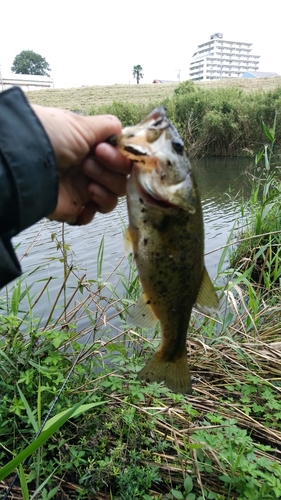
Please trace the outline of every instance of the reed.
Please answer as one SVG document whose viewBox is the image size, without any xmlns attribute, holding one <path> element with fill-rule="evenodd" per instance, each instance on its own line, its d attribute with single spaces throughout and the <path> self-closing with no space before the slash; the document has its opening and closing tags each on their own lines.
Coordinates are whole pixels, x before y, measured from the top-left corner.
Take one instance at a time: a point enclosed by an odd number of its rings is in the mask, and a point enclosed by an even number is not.
<svg viewBox="0 0 281 500">
<path fill-rule="evenodd" d="M 234 226 L 226 246 L 213 250 L 219 252 L 217 286 L 221 299 L 221 312 L 213 319 L 194 310 L 187 339 L 188 356 L 193 378 L 193 393 L 187 396 L 172 393 L 162 384 L 138 382 L 136 374 L 159 342 L 160 332 L 157 326 L 154 332 L 131 328 L 127 323 L 128 310 L 140 294 L 140 286 L 132 256 L 123 257 L 109 274 L 104 274 L 104 239 L 101 240 L 96 262 L 96 280 L 88 280 L 85 271 L 75 268 L 71 262 L 71 247 L 67 244 L 63 227 L 61 235 L 52 235 L 62 267 L 61 284 L 56 295 L 49 294 L 48 288 L 52 278 L 45 279 L 37 294 L 32 294 L 32 287 L 25 284 L 24 276 L 0 293 L 0 306 L 3 312 L 0 318 L 0 387 L 1 397 L 0 420 L 0 494 L 3 499 L 45 500 L 50 499 L 104 499 L 185 500 L 276 499 L 281 497 L 281 405 L 280 276 L 280 185 L 278 164 L 274 165 L 277 118 L 271 130 L 263 123 L 263 130 L 269 142 L 257 156 L 252 174 L 255 184 L 249 206 L 243 206 L 242 217 L 246 229 L 239 239 L 233 240 L 236 230 Z M 47 319 L 37 318 L 34 310 L 40 300 L 50 301 Z M 224 270 L 234 243 L 237 247 L 235 265 Z M 261 262 L 257 279 L 252 279 L 257 263 Z"/>
<path fill-rule="evenodd" d="M 5 498 L 16 467 L 19 477 L 12 489 L 12 499 L 95 499 L 194 499 L 279 498 L 281 494 L 281 375 L 279 329 L 280 291 L 277 285 L 265 294 L 259 294 L 250 279 L 249 270 L 241 267 L 223 272 L 224 263 L 231 246 L 216 250 L 221 254 L 218 281 L 226 283 L 219 287 L 223 305 L 219 318 L 210 318 L 194 311 L 187 342 L 189 359 L 193 376 L 193 394 L 188 396 L 174 394 L 161 384 L 142 384 L 136 378 L 136 373 L 159 341 L 161 332 L 157 329 L 153 332 L 130 328 L 126 324 L 128 309 L 140 292 L 135 265 L 129 255 L 127 272 L 121 271 L 119 261 L 109 275 L 103 273 L 104 246 L 102 240 L 97 259 L 96 282 L 90 282 L 84 272 L 73 268 L 64 256 L 61 287 L 50 303 L 48 319 L 44 321 L 34 317 L 33 309 L 40 300 L 49 300 L 48 279 L 35 297 L 22 278 L 2 293 L 0 301 L 4 313 L 0 318 L 0 369 L 1 399 L 0 490 Z M 76 278 L 76 287 L 68 288 L 69 275 Z M 66 296 L 61 305 L 59 298 L 63 292 Z M 58 244 L 58 255 L 61 260 L 61 248 Z M 41 425 L 45 426 L 38 436 Z"/>
</svg>

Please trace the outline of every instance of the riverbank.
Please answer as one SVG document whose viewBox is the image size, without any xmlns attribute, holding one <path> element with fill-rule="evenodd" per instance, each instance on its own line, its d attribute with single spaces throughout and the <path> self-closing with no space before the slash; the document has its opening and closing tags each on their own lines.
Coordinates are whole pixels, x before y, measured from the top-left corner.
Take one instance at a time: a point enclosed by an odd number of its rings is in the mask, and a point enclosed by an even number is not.
<svg viewBox="0 0 281 500">
<path fill-rule="evenodd" d="M 137 373 L 155 350 L 160 341 L 159 327 L 154 332 L 131 328 L 127 324 L 128 309 L 140 293 L 135 267 L 129 256 L 127 261 L 129 272 L 125 274 L 117 261 L 107 274 L 103 276 L 104 242 L 102 237 L 97 254 L 95 276 L 90 276 L 77 266 L 63 231 L 52 235 L 57 249 L 57 260 L 65 270 L 56 293 L 48 291 L 52 276 L 40 277 L 40 290 L 36 291 L 21 278 L 0 293 L 0 306 L 3 313 L 0 317 L 0 433 L 0 495 L 4 498 L 14 477 L 12 496 L 15 500 L 79 499 L 130 500 L 281 499 L 281 372 L 280 313 L 281 302 L 278 253 L 273 268 L 278 278 L 276 283 L 269 266 L 263 269 L 270 281 L 270 288 L 261 295 L 250 279 L 250 268 L 239 267 L 225 271 L 231 245 L 219 248 L 216 285 L 222 306 L 219 316 L 211 318 L 194 311 L 187 338 L 188 359 L 193 379 L 193 393 L 189 395 L 173 394 L 162 384 L 138 382 Z M 259 215 L 253 222 L 267 223 L 265 216 L 271 212 L 271 188 L 279 207 L 275 179 L 267 177 L 267 189 L 258 212 L 258 195 L 254 213 Z M 182 110 L 181 102 L 197 96 L 198 89 L 185 83 L 168 103 L 171 115 L 174 109 Z M 43 298 L 48 304 L 47 319 L 35 314 L 36 305 Z M 236 91 L 228 90 L 224 102 L 226 112 Z M 275 128 L 268 131 L 267 140 L 276 139 Z M 47 425 L 38 439 L 35 438 L 46 419 Z M 29 269 L 35 282 L 37 268 Z M 71 300 L 65 291 L 70 282 Z M 266 158 L 267 147 L 259 158 Z M 76 412 L 65 416 L 65 411 Z"/>
<path fill-rule="evenodd" d="M 193 393 L 189 395 L 174 394 L 161 384 L 142 384 L 137 379 L 136 374 L 154 351 L 160 340 L 159 329 L 152 333 L 126 326 L 127 309 L 140 293 L 133 264 L 128 278 L 121 273 L 123 292 L 117 295 L 112 273 L 101 281 L 98 271 L 103 266 L 101 249 L 96 282 L 89 282 L 86 275 L 73 290 L 74 299 L 83 288 L 83 299 L 60 308 L 59 320 L 53 318 L 58 296 L 50 297 L 50 317 L 43 324 L 31 313 L 38 297 L 48 293 L 46 282 L 39 295 L 32 297 L 20 281 L 16 283 L 9 298 L 2 292 L 1 306 L 8 316 L 0 316 L 1 394 L 1 408 L 0 417 L 1 441 L 0 458 L 2 466 L 15 457 L 30 443 L 36 444 L 35 435 L 46 417 L 53 417 L 74 406 L 79 401 L 84 402 L 83 414 L 71 419 L 27 460 L 13 489 L 14 499 L 29 499 L 41 487 L 41 498 L 68 499 L 179 500 L 281 498 L 281 374 L 279 322 L 280 290 L 265 299 L 255 295 L 246 275 L 234 270 L 226 286 L 218 288 L 221 299 L 225 296 L 227 307 L 215 318 L 209 318 L 197 313 L 193 314 L 187 341 L 188 357 L 193 379 Z M 26 292 L 30 296 L 29 307 L 22 322 L 22 301 Z M 6 491 L 13 474 L 2 478 L 0 468 L 1 490 Z M 77 321 L 84 316 L 88 320 L 83 333 L 76 330 Z M 220 269 L 228 251 L 226 246 L 221 255 Z M 76 270 L 67 266 L 67 275 L 76 276 Z M 58 397 L 54 410 L 49 414 L 52 402 Z M 118 320 L 119 327 L 113 326 L 114 318 Z M 28 494 L 23 495 L 24 480 Z M 79 341 L 83 334 L 84 344 Z"/>
<path fill-rule="evenodd" d="M 5 492 L 14 475 L 15 462 L 7 464 L 30 444 L 33 452 L 21 470 L 13 491 L 14 499 L 29 500 L 37 495 L 41 499 L 168 500 L 189 500 L 272 499 L 281 497 L 281 351 L 279 317 L 281 302 L 280 287 L 272 283 L 268 294 L 259 294 L 249 278 L 251 270 L 239 268 L 225 271 L 230 245 L 219 249 L 216 286 L 223 306 L 218 317 L 210 318 L 194 311 L 187 338 L 188 360 L 193 378 L 193 393 L 189 395 L 174 394 L 162 384 L 139 383 L 137 373 L 155 350 L 160 341 L 159 327 L 154 332 L 128 327 L 126 320 L 129 307 L 140 293 L 135 267 L 132 260 L 128 259 L 129 273 L 124 273 L 120 262 L 104 276 L 104 248 L 102 239 L 97 255 L 95 278 L 74 266 L 71 246 L 56 232 L 57 259 L 66 270 L 56 293 L 49 293 L 50 280 L 44 278 L 37 293 L 22 280 L 0 295 L 0 303 L 5 315 L 0 316 L 1 395 L 2 401 L 0 416 L 1 439 L 0 460 L 5 469 L 0 469 L 0 488 Z M 48 418 L 54 426 L 62 417 L 61 412 L 72 408 L 79 402 L 83 404 L 76 417 L 72 417 L 37 450 L 35 437 L 43 421 Z M 34 314 L 36 305 L 43 298 L 49 304 L 47 320 Z M 65 291 L 71 286 L 71 301 Z M 30 269 L 34 282 L 36 274 Z"/>
<path fill-rule="evenodd" d="M 159 102 L 167 97 L 171 98 L 179 84 L 173 83 L 171 84 L 154 84 L 122 85 L 94 86 L 65 89 L 51 89 L 27 92 L 26 96 L 31 103 L 49 106 L 60 107 L 71 110 L 80 110 L 88 114 L 92 108 L 96 108 L 106 104 L 112 104 L 113 101 L 128 102 L 135 104 L 149 104 L 149 102 Z M 234 88 L 238 88 L 248 93 L 259 91 L 267 92 L 281 86 L 281 76 L 276 77 L 251 79 L 234 78 L 223 80 L 207 81 L 194 84 L 205 89 Z"/>
<path fill-rule="evenodd" d="M 64 107 L 88 114 L 99 114 L 110 113 L 118 116 L 124 126 L 133 125 L 139 122 L 155 107 L 162 105 L 166 108 L 168 118 L 174 123 L 185 143 L 187 153 L 190 158 L 199 157 L 254 157 L 255 153 L 263 147 L 264 141 L 262 121 L 269 125 L 273 123 L 276 111 L 280 108 L 281 96 L 281 76 L 261 81 L 242 79 L 223 80 L 199 85 L 191 81 L 170 85 L 149 85 L 97 87 L 65 90 L 44 90 L 37 92 L 29 92 L 27 96 L 31 102 L 47 105 Z M 276 148 L 281 147 L 281 118 L 277 113 L 276 126 Z"/>
</svg>

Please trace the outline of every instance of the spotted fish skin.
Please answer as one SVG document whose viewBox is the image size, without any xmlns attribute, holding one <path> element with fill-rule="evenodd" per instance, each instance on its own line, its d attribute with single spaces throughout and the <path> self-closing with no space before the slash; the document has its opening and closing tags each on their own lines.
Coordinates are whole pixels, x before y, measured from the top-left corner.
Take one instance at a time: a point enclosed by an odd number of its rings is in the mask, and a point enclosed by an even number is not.
<svg viewBox="0 0 281 500">
<path fill-rule="evenodd" d="M 127 199 L 129 222 L 127 237 L 131 243 L 140 279 L 143 289 L 143 293 L 130 316 L 130 322 L 138 326 L 151 328 L 159 319 L 162 333 L 161 343 L 157 351 L 138 375 L 141 380 L 164 382 L 174 392 L 191 393 L 191 378 L 187 358 L 186 339 L 192 308 L 195 303 L 206 312 L 213 312 L 218 309 L 218 300 L 204 264 L 204 231 L 202 210 L 199 192 L 192 167 L 184 151 L 184 145 L 176 129 L 166 118 L 164 109 L 160 107 L 155 109 L 144 121 L 133 127 L 126 127 L 120 136 L 114 136 L 111 141 L 120 152 L 134 161 L 131 175 L 127 187 Z"/>
</svg>

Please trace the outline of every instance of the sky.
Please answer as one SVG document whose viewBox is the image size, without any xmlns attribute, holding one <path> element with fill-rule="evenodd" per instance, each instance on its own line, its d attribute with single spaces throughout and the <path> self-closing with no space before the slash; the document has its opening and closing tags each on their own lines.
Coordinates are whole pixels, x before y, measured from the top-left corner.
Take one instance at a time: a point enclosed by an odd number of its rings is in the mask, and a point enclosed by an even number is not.
<svg viewBox="0 0 281 500">
<path fill-rule="evenodd" d="M 14 57 L 23 50 L 32 50 L 46 58 L 51 68 L 51 74 L 56 88 L 87 85 L 136 84 L 132 74 L 133 65 L 142 65 L 144 77 L 140 83 L 152 83 L 155 78 L 160 79 L 178 80 L 179 72 L 181 81 L 189 79 L 189 66 L 192 56 L 198 45 L 208 41 L 212 33 L 221 32 L 225 40 L 248 42 L 253 43 L 252 54 L 261 56 L 259 70 L 275 72 L 281 75 L 281 59 L 279 55 L 281 38 L 280 21 L 281 0 L 272 0 L 267 4 L 253 0 L 93 0 L 68 1 L 64 0 L 50 0 L 42 2 L 35 0 L 15 0 L 1 4 L 0 45 L 0 62 L 2 77 L 10 75 Z"/>
</svg>

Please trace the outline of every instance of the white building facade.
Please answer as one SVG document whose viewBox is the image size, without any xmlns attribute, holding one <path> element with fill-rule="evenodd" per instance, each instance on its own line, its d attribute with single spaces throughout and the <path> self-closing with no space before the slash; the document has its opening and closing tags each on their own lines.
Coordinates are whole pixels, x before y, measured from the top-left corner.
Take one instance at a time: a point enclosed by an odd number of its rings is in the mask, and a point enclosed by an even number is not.
<svg viewBox="0 0 281 500">
<path fill-rule="evenodd" d="M 54 88 L 53 82 L 51 78 L 45 76 L 31 75 L 14 74 L 7 76 L 2 76 L 0 67 L 0 92 L 14 86 L 19 86 L 23 91 L 38 90 L 49 88 Z"/>
<path fill-rule="evenodd" d="M 251 50 L 252 43 L 229 41 L 223 40 L 223 33 L 216 33 L 210 36 L 210 41 L 199 45 L 196 52 L 193 55 L 189 70 L 190 75 L 190 79 L 195 81 L 210 80 L 240 77 L 247 71 L 258 71 L 259 65 L 259 60 L 260 56 L 251 54 Z"/>
</svg>

